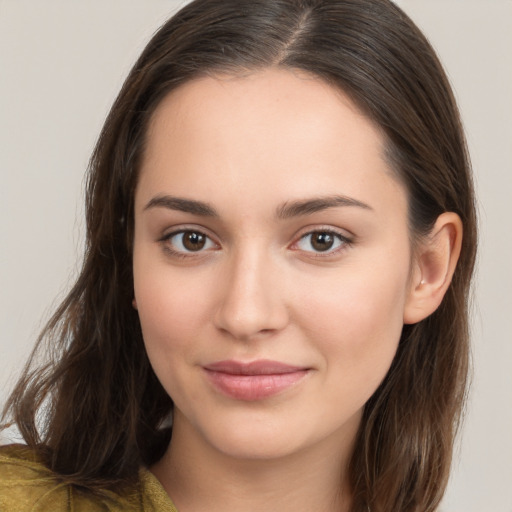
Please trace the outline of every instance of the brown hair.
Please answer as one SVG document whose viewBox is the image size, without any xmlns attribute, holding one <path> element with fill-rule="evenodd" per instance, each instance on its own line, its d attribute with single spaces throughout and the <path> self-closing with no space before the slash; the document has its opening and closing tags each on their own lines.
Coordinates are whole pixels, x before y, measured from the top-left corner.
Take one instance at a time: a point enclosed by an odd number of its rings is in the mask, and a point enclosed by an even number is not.
<svg viewBox="0 0 512 512">
<path fill-rule="evenodd" d="M 344 91 L 385 134 L 389 161 L 408 191 L 412 239 L 427 234 L 441 212 L 456 211 L 465 226 L 462 252 L 449 290 L 437 311 L 419 324 L 404 327 L 398 350 L 388 375 L 367 404 L 350 467 L 354 512 L 434 511 L 447 484 L 453 444 L 464 401 L 468 368 L 468 299 L 476 247 L 476 221 L 470 167 L 458 112 L 447 78 L 429 43 L 408 17 L 389 0 L 197 0 L 184 7 L 155 34 L 132 69 L 106 121 L 91 160 L 86 195 L 86 255 L 80 277 L 43 332 L 37 346 L 50 348 L 50 361 L 34 369 L 34 354 L 3 412 L 16 423 L 26 441 L 63 480 L 94 490 L 134 481 L 141 463 L 149 465 L 160 458 L 168 445 L 172 429 L 161 427 L 173 404 L 154 375 L 145 352 L 137 313 L 132 307 L 133 288 L 132 267 L 133 201 L 146 130 L 152 114 L 162 99 L 177 86 L 205 73 L 250 71 L 269 66 L 306 70 Z"/>
</svg>

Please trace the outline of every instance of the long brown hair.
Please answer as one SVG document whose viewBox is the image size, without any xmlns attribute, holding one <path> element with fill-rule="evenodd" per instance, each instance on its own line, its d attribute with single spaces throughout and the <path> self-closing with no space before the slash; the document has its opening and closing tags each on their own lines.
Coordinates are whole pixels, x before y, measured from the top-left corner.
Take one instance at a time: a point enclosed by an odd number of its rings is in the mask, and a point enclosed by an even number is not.
<svg viewBox="0 0 512 512">
<path fill-rule="evenodd" d="M 454 439 L 464 402 L 468 369 L 468 300 L 476 246 L 476 222 L 470 166 L 459 115 L 449 83 L 432 47 L 410 19 L 389 0 L 194 0 L 175 15 L 153 37 L 131 71 L 107 118 L 90 162 L 86 194 L 86 246 L 83 266 L 78 280 L 39 338 L 38 349 L 50 353 L 46 365 L 34 364 L 38 357 L 34 354 L 6 406 L 3 416 L 15 422 L 27 443 L 62 480 L 94 490 L 134 481 L 140 464 L 152 464 L 162 456 L 173 432 L 162 425 L 172 410 L 172 403 L 153 373 L 144 348 L 138 316 L 132 306 L 133 290 L 132 265 L 133 201 L 148 122 L 162 98 L 178 86 L 206 73 L 251 71 L 270 66 L 306 70 L 344 91 L 385 134 L 389 162 L 408 191 L 411 240 L 428 233 L 439 214 L 446 211 L 457 212 L 465 226 L 462 252 L 450 287 L 438 311 L 417 325 L 405 326 L 390 372 L 367 404 L 350 466 L 354 512 L 426 512 L 435 510 L 446 488 Z"/>
</svg>

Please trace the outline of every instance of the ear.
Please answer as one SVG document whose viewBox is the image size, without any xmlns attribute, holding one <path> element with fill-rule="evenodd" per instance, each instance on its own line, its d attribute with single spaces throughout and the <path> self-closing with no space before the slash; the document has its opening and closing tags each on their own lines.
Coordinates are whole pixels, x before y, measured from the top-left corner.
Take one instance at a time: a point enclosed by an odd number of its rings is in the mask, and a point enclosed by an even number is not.
<svg viewBox="0 0 512 512">
<path fill-rule="evenodd" d="M 137 310 L 137 303 L 135 298 L 133 298 L 132 301 L 132 305 L 135 310 Z"/>
<path fill-rule="evenodd" d="M 404 309 L 404 324 L 410 324 L 417 323 L 432 314 L 439 306 L 450 284 L 460 254 L 463 228 L 460 217 L 452 212 L 447 212 L 440 215 L 430 233 L 420 243 L 415 255 L 411 277 L 409 294 Z"/>
</svg>

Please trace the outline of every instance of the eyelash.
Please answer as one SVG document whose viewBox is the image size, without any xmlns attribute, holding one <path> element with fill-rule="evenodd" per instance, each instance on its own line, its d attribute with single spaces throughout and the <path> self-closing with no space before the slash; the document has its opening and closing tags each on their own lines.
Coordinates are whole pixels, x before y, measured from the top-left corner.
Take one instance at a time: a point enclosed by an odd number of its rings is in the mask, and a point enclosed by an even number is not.
<svg viewBox="0 0 512 512">
<path fill-rule="evenodd" d="M 335 255 L 349 247 L 353 244 L 353 239 L 331 228 L 318 228 L 306 232 L 299 237 L 290 247 L 292 250 L 301 251 L 310 255 L 310 257 L 321 258 L 331 257 Z M 169 253 L 171 256 L 183 259 L 200 256 L 213 247 L 207 247 L 207 249 L 201 248 L 197 251 L 177 250 L 172 246 L 171 240 L 178 235 L 195 234 L 205 237 L 207 243 L 214 247 L 220 247 L 210 236 L 200 229 L 183 228 L 164 235 L 159 241 L 164 247 L 165 251 Z M 311 237 L 316 234 L 332 236 L 335 239 L 334 244 L 339 244 L 333 249 L 329 248 L 324 251 L 306 250 L 297 248 L 298 244 L 309 237 Z M 183 247 L 183 239 L 181 239 L 181 244 Z"/>
<path fill-rule="evenodd" d="M 339 243 L 334 249 L 330 248 L 324 251 L 318 251 L 310 250 L 312 251 L 303 250 L 299 248 L 293 250 L 301 250 L 306 253 L 309 253 L 312 257 L 319 258 L 326 258 L 334 256 L 338 254 L 349 247 L 353 244 L 353 239 L 331 228 L 319 228 L 310 230 L 303 234 L 297 241 L 292 244 L 292 248 L 298 246 L 299 243 L 304 240 L 315 235 L 327 235 L 334 238 L 334 244 Z"/>
<path fill-rule="evenodd" d="M 171 255 L 171 256 L 183 259 L 202 255 L 206 251 L 202 248 L 197 251 L 176 250 L 172 245 L 171 239 L 179 235 L 185 235 L 186 233 L 195 234 L 205 237 L 207 243 L 209 243 L 214 246 L 218 246 L 218 244 L 212 240 L 210 236 L 199 229 L 187 228 L 189 229 L 183 228 L 164 235 L 159 241 L 163 246 L 165 251 Z M 183 247 L 183 238 L 180 243 Z"/>
</svg>

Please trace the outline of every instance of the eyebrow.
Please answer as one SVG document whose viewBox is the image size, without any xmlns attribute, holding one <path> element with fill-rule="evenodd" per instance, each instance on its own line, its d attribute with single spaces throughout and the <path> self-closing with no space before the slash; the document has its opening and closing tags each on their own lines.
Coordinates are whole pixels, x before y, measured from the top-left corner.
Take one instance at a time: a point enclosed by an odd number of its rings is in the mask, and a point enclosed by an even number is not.
<svg viewBox="0 0 512 512">
<path fill-rule="evenodd" d="M 358 200 L 347 196 L 334 195 L 334 196 L 321 197 L 310 199 L 287 202 L 277 209 L 277 217 L 281 219 L 286 219 L 298 216 L 309 215 L 329 208 L 338 207 L 356 207 L 368 210 L 373 210 L 369 205 Z"/>
<path fill-rule="evenodd" d="M 299 216 L 309 215 L 329 208 L 340 207 L 356 207 L 368 210 L 373 210 L 369 205 L 358 200 L 347 196 L 334 195 L 334 196 L 321 197 L 309 199 L 286 202 L 276 209 L 276 217 L 283 220 Z M 213 206 L 205 202 L 166 195 L 153 197 L 147 204 L 144 209 L 145 210 L 158 207 L 180 211 L 200 216 L 217 218 L 221 217 Z"/>
<path fill-rule="evenodd" d="M 145 207 L 144 210 L 146 210 L 157 207 L 160 207 L 206 217 L 219 217 L 217 212 L 212 206 L 207 203 L 200 201 L 165 195 L 163 196 L 158 196 L 151 199 Z"/>
</svg>

